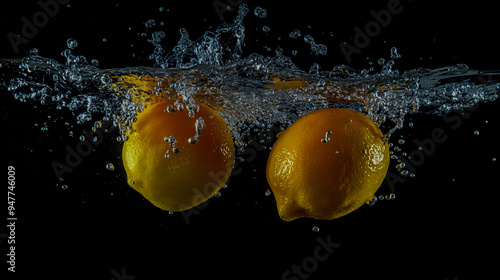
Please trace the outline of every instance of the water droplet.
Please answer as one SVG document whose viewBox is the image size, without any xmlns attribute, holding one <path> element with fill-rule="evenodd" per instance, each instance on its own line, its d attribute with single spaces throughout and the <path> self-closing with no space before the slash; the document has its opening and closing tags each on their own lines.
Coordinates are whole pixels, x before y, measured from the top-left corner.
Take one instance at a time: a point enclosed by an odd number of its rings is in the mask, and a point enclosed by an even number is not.
<svg viewBox="0 0 500 280">
<path fill-rule="evenodd" d="M 188 141 L 189 144 L 196 144 L 198 142 L 198 138 L 196 137 L 192 137 L 194 138 L 189 138 Z"/>
<path fill-rule="evenodd" d="M 221 193 L 220 192 L 216 192 L 215 195 L 215 197 L 220 197 L 221 195 Z"/>
<path fill-rule="evenodd" d="M 329 135 L 333 132 L 329 130 L 326 132 L 325 138 L 321 139 L 322 144 L 323 143 L 326 143 L 330 141 Z"/>
<path fill-rule="evenodd" d="M 60 187 L 64 190 L 67 190 L 68 189 L 68 185 L 65 184 Z"/>
<path fill-rule="evenodd" d="M 401 170 L 401 175 L 405 176 L 409 174 L 409 171 L 407 170 L 403 170 L 402 172 Z"/>
<path fill-rule="evenodd" d="M 266 190 L 265 195 L 266 196 L 270 196 L 271 192 L 270 190 Z"/>
<path fill-rule="evenodd" d="M 381 58 L 376 62 L 380 65 L 384 65 L 385 63 L 385 59 L 384 58 Z"/>
<path fill-rule="evenodd" d="M 403 139 L 401 139 L 397 142 L 400 144 L 404 144 L 405 142 L 405 140 Z"/>
<path fill-rule="evenodd" d="M 159 10 L 161 12 L 165 11 L 164 10 L 164 7 L 160 7 Z"/>
<path fill-rule="evenodd" d="M 102 40 L 105 44 L 107 42 L 107 38 L 103 38 Z"/>
<path fill-rule="evenodd" d="M 267 33 L 270 32 L 270 27 L 268 26 L 264 26 L 263 25 L 262 30 Z"/>
<path fill-rule="evenodd" d="M 165 157 L 167 160 L 170 156 L 168 151 L 167 151 L 164 156 L 165 156 Z"/>
<path fill-rule="evenodd" d="M 107 170 L 111 170 L 111 171 L 115 169 L 114 165 L 111 163 L 107 163 L 106 168 Z"/>
<path fill-rule="evenodd" d="M 382 201 L 383 199 L 384 201 L 384 196 L 383 195 L 379 195 L 378 200 Z"/>
<path fill-rule="evenodd" d="M 96 59 L 92 59 L 91 62 L 93 66 L 97 67 L 99 65 L 99 61 Z"/>
<path fill-rule="evenodd" d="M 497 159 L 496 158 L 492 158 L 492 161 L 495 162 L 496 162 Z"/>
<path fill-rule="evenodd" d="M 266 18 L 267 16 L 267 10 L 259 6 L 255 8 L 254 11 L 255 16 L 259 18 Z"/>
<path fill-rule="evenodd" d="M 474 133 L 474 135 L 478 135 L 481 133 L 477 130 L 475 130 Z"/>
<path fill-rule="evenodd" d="M 401 58 L 401 55 L 397 52 L 397 48 L 396 47 L 392 47 L 391 50 L 391 59 L 394 59 Z"/>
<path fill-rule="evenodd" d="M 181 152 L 178 148 L 174 147 L 173 146 L 172 150 L 175 154 L 179 154 Z"/>
<path fill-rule="evenodd" d="M 74 48 L 78 47 L 78 43 L 76 39 L 71 38 L 67 40 L 67 45 L 69 49 L 76 49 Z"/>
<path fill-rule="evenodd" d="M 30 55 L 38 55 L 39 52 L 37 48 L 32 48 L 34 49 L 30 50 Z"/>
<path fill-rule="evenodd" d="M 79 140 L 83 142 L 83 141 L 87 140 L 86 139 L 84 135 L 80 135 Z"/>
<path fill-rule="evenodd" d="M 316 226 L 313 226 L 312 229 L 313 232 L 319 232 L 320 230 L 320 228 Z"/>
</svg>

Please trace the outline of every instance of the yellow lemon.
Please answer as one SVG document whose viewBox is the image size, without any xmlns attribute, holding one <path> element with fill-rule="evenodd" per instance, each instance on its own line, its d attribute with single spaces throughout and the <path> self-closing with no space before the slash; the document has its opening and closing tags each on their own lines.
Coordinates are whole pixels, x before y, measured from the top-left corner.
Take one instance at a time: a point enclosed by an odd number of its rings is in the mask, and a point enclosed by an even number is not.
<svg viewBox="0 0 500 280">
<path fill-rule="evenodd" d="M 168 100 L 149 105 L 141 112 L 137 113 L 137 120 L 130 131 L 128 140 L 124 142 L 122 154 L 124 166 L 128 177 L 128 184 L 156 206 L 166 211 L 182 211 L 197 206 L 216 194 L 228 179 L 234 164 L 234 146 L 232 137 L 228 127 L 223 119 L 211 108 L 202 104 L 198 104 L 199 108 L 194 110 L 195 114 L 190 116 L 187 110 L 182 108 L 180 101 Z"/>
<path fill-rule="evenodd" d="M 383 134 L 377 126 L 371 120 L 361 113 L 348 109 L 329 108 L 318 110 L 305 115 L 300 118 L 284 131 L 272 148 L 267 164 L 267 179 L 274 194 L 280 216 L 283 220 L 288 221 L 303 217 L 307 217 L 324 220 L 334 219 L 345 215 L 357 209 L 371 198 L 384 180 L 389 164 L 389 147 Z"/>
</svg>

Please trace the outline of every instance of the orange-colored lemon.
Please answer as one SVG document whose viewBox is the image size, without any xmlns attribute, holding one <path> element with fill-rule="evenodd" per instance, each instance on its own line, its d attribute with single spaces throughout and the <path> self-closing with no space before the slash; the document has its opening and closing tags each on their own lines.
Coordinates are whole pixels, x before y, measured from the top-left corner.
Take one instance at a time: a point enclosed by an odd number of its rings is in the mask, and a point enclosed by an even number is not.
<svg viewBox="0 0 500 280">
<path fill-rule="evenodd" d="M 197 206 L 216 194 L 228 179 L 234 164 L 234 146 L 232 137 L 228 127 L 223 119 L 211 108 L 202 104 L 198 104 L 199 110 L 194 109 L 195 115 L 190 117 L 187 109 L 179 110 L 178 104 L 174 104 L 174 100 L 168 100 L 149 105 L 141 112 L 137 114 L 137 120 L 133 125 L 128 140 L 124 142 L 122 154 L 129 185 L 140 193 L 154 205 L 164 210 L 171 211 L 182 211 Z"/>
<path fill-rule="evenodd" d="M 305 115 L 300 118 L 284 131 L 272 148 L 267 164 L 267 179 L 274 194 L 280 216 L 283 220 L 288 221 L 303 217 L 307 217 L 324 220 L 334 219 L 345 215 L 357 209 L 371 198 L 384 180 L 389 164 L 389 147 L 383 134 L 377 126 L 367 117 L 361 113 L 348 109 L 329 108 L 318 110 Z"/>
</svg>

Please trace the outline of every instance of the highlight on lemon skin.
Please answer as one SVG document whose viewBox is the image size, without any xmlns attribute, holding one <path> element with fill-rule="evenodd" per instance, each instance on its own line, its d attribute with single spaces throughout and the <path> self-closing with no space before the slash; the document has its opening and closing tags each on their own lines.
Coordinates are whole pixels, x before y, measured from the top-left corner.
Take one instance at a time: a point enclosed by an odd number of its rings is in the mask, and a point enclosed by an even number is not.
<svg viewBox="0 0 500 280">
<path fill-rule="evenodd" d="M 348 109 L 329 108 L 318 110 L 302 116 L 283 132 L 272 148 L 267 164 L 266 173 L 268 182 L 274 194 L 279 214 L 283 220 L 288 221 L 303 217 L 325 220 L 335 219 L 346 215 L 359 208 L 372 197 L 383 181 L 387 172 L 390 160 L 389 153 L 389 147 L 383 134 L 374 122 L 361 113 Z"/>
<path fill-rule="evenodd" d="M 198 104 L 199 108 L 190 115 L 180 100 L 168 100 L 148 105 L 142 112 L 137 113 L 137 121 L 133 123 L 132 129 L 129 133 L 128 140 L 124 142 L 122 153 L 123 161 L 127 176 L 128 184 L 140 193 L 154 205 L 166 211 L 183 211 L 194 207 L 206 201 L 220 190 L 228 179 L 234 164 L 234 148 L 233 139 L 226 123 L 216 112 L 208 106 L 203 104 Z"/>
</svg>

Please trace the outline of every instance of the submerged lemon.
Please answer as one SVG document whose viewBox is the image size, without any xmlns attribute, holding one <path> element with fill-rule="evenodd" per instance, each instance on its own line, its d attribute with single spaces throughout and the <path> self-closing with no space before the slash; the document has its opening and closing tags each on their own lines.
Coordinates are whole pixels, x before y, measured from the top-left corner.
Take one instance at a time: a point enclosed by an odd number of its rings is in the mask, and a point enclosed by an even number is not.
<svg viewBox="0 0 500 280">
<path fill-rule="evenodd" d="M 154 205 L 164 210 L 171 211 L 182 211 L 197 206 L 216 194 L 228 179 L 234 164 L 234 148 L 232 136 L 224 120 L 212 108 L 199 103 L 199 110 L 195 110 L 194 116 L 189 116 L 188 109 L 180 110 L 183 106 L 173 100 L 167 100 L 147 106 L 144 111 L 137 114 L 137 120 L 133 125 L 128 140 L 124 142 L 122 154 L 129 185 L 140 193 Z"/>
<path fill-rule="evenodd" d="M 349 109 L 327 108 L 312 112 L 303 116 L 286 129 L 272 148 L 267 164 L 267 179 L 274 194 L 280 216 L 283 220 L 288 221 L 303 217 L 307 217 L 324 220 L 334 219 L 345 215 L 357 209 L 372 197 L 384 179 L 389 165 L 389 147 L 382 132 L 371 120 L 361 113 Z"/>
</svg>

